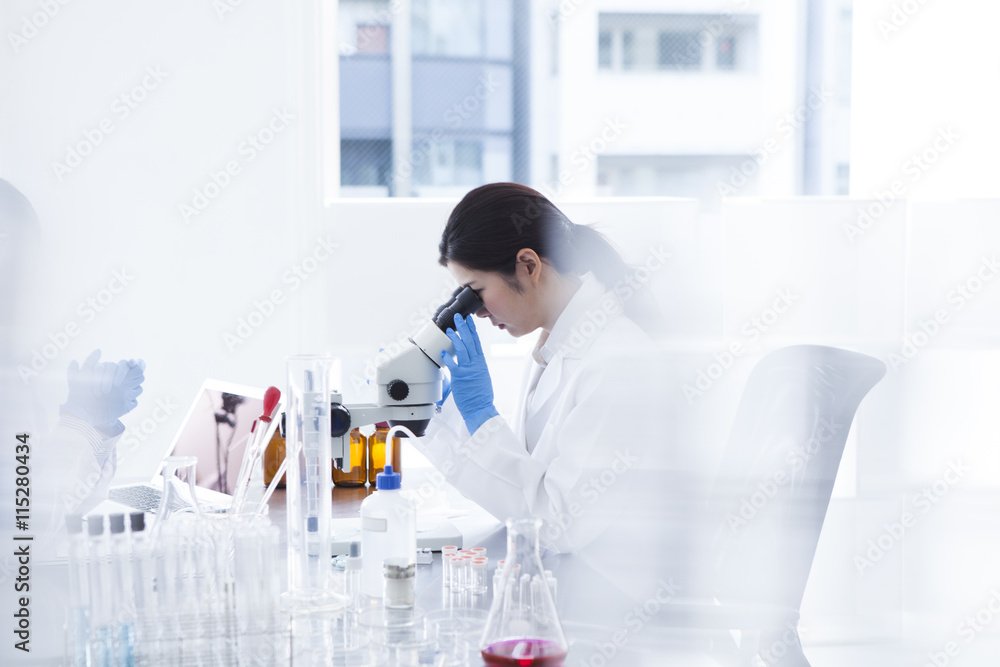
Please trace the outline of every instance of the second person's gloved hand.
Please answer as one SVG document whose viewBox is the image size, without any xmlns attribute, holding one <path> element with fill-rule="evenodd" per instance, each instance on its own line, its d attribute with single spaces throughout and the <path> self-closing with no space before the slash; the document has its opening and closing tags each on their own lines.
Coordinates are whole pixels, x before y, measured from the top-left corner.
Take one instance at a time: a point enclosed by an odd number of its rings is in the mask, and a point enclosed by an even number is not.
<svg viewBox="0 0 1000 667">
<path fill-rule="evenodd" d="M 109 430 L 115 426 L 119 418 L 137 406 L 137 398 L 143 391 L 141 385 L 144 380 L 145 363 L 141 360 L 122 360 L 116 363 L 98 361 L 101 354 L 100 350 L 94 350 L 80 366 L 74 359 L 67 369 L 69 392 L 66 403 L 61 406 L 61 412 L 74 415 L 98 429 Z"/>
<path fill-rule="evenodd" d="M 451 375 L 451 393 L 471 435 L 474 434 L 482 424 L 499 414 L 493 404 L 494 398 L 492 384 L 482 347 L 471 314 L 465 320 L 457 313 L 454 318 L 455 328 L 445 331 L 455 346 L 455 360 L 442 349 L 441 356 Z"/>
</svg>

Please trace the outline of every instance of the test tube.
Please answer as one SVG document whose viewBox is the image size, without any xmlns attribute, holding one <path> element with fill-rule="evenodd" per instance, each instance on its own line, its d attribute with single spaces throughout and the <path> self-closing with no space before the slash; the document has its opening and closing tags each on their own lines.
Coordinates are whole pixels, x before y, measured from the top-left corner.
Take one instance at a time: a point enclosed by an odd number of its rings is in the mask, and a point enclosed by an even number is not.
<svg viewBox="0 0 1000 667">
<path fill-rule="evenodd" d="M 474 547 L 469 550 L 474 557 L 487 557 L 487 548 L 483 547 Z"/>
<path fill-rule="evenodd" d="M 450 588 L 450 593 L 457 593 L 461 591 L 462 582 L 461 579 L 461 564 L 462 556 L 457 553 L 457 552 L 449 556 Z"/>
<path fill-rule="evenodd" d="M 557 582 L 556 578 L 551 570 L 546 570 L 545 575 L 547 584 L 550 590 L 553 602 L 557 601 L 556 600 L 557 588 Z"/>
<path fill-rule="evenodd" d="M 451 557 L 457 553 L 459 547 L 451 545 L 447 545 L 442 547 L 441 551 L 442 555 L 442 584 L 444 588 L 450 588 L 452 575 L 451 572 Z"/>
<path fill-rule="evenodd" d="M 68 553 L 70 606 L 68 624 L 69 629 L 70 663 L 73 667 L 89 667 L 91 661 L 89 640 L 90 630 L 90 601 L 87 556 L 87 539 L 82 530 L 82 517 L 78 515 L 70 515 L 66 517 L 67 530 L 69 534 Z"/>
<path fill-rule="evenodd" d="M 110 539 L 110 566 L 114 623 L 113 628 L 114 651 L 117 667 L 135 667 L 135 612 L 131 563 L 128 540 L 125 530 L 124 514 L 117 513 L 109 515 Z"/>
<path fill-rule="evenodd" d="M 108 548 L 104 533 L 104 516 L 88 516 L 87 521 L 89 539 L 88 546 L 88 562 L 91 620 L 91 648 L 92 666 L 97 667 L 112 667 L 114 661 L 111 625 L 112 618 L 111 603 L 112 596 L 109 575 Z"/>
<path fill-rule="evenodd" d="M 469 571 L 469 590 L 475 594 L 481 594 L 486 592 L 487 571 L 488 558 L 473 558 L 471 561 L 471 567 Z"/>
<path fill-rule="evenodd" d="M 136 614 L 136 626 L 135 649 L 137 662 L 142 663 L 144 657 L 155 650 L 156 634 L 154 618 L 156 609 L 155 592 L 155 577 L 152 548 L 145 528 L 145 515 L 141 512 L 132 512 L 130 516 L 130 546 L 132 585 Z"/>
<path fill-rule="evenodd" d="M 345 560 L 345 591 L 348 601 L 349 610 L 356 611 L 360 609 L 362 597 L 362 571 L 363 560 L 360 548 L 360 542 L 354 541 L 350 543 L 348 558 Z"/>
</svg>

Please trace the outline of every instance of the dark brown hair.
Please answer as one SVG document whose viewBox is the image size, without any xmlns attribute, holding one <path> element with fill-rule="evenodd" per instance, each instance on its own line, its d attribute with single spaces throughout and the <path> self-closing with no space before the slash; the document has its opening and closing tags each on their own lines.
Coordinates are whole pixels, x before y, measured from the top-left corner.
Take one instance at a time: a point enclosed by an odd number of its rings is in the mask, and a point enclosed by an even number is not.
<svg viewBox="0 0 1000 667">
<path fill-rule="evenodd" d="M 601 233 L 590 227 L 573 223 L 543 195 L 529 187 L 514 183 L 494 183 L 479 187 L 467 193 L 451 213 L 441 238 L 439 262 L 443 265 L 453 261 L 473 270 L 498 272 L 516 289 L 514 280 L 517 251 L 529 247 L 563 275 L 579 275 L 591 271 L 609 289 L 626 274 L 627 267 L 617 250 Z"/>
</svg>

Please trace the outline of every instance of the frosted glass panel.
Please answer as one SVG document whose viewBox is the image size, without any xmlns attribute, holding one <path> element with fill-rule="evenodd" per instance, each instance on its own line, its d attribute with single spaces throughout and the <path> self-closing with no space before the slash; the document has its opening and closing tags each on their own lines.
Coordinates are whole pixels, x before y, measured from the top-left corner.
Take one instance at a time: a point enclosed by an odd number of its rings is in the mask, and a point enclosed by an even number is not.
<svg viewBox="0 0 1000 667">
<path fill-rule="evenodd" d="M 785 201 L 745 200 L 728 200 L 723 208 L 725 236 L 725 331 L 727 338 L 753 342 L 757 337 L 778 341 L 845 343 L 880 340 L 897 340 L 901 334 L 903 311 L 905 205 L 898 203 L 886 210 L 879 203 L 860 200 L 801 199 Z"/>
<path fill-rule="evenodd" d="M 911 207 L 911 229 L 909 237 L 909 262 L 907 274 L 906 318 L 907 333 L 915 337 L 914 344 L 924 342 L 921 332 L 928 335 L 924 347 L 963 347 L 974 346 L 995 347 L 1000 341 L 1000 199 L 938 202 L 912 202 Z"/>
</svg>

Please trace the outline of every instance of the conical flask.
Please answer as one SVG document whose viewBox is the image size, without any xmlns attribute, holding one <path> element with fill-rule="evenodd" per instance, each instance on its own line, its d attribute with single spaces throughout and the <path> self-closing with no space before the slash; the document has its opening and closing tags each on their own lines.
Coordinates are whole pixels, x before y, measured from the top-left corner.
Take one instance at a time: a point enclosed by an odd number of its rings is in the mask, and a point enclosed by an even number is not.
<svg viewBox="0 0 1000 667">
<path fill-rule="evenodd" d="M 508 553 L 497 586 L 480 645 L 481 655 L 487 665 L 502 667 L 558 667 L 565 660 L 568 647 L 545 575 L 539 552 L 539 534 L 542 521 L 535 519 L 510 519 L 506 522 Z"/>
</svg>

